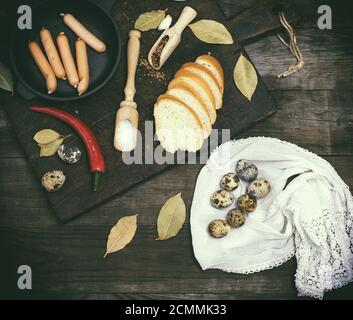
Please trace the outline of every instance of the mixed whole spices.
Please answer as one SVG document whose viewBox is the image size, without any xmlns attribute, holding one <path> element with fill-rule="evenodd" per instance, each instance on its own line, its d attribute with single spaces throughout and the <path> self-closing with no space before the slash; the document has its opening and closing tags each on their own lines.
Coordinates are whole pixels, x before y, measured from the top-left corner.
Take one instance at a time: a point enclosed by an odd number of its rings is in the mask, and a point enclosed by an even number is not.
<svg viewBox="0 0 353 320">
<path fill-rule="evenodd" d="M 152 58 L 152 66 L 156 69 L 160 66 L 160 62 L 161 54 L 163 50 L 169 39 L 169 36 L 167 35 L 162 38 L 153 52 L 152 55 L 151 60 Z"/>
</svg>

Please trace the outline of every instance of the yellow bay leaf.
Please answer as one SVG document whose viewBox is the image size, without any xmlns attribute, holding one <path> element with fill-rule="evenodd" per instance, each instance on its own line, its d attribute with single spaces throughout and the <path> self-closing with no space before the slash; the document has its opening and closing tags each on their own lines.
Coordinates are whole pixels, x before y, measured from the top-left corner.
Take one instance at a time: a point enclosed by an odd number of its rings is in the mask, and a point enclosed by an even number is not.
<svg viewBox="0 0 353 320">
<path fill-rule="evenodd" d="M 54 155 L 57 151 L 64 141 L 70 137 L 70 135 L 65 136 L 59 135 L 59 137 L 55 140 L 49 143 L 45 144 L 38 143 L 38 145 L 40 148 L 40 157 L 48 157 Z"/>
<path fill-rule="evenodd" d="M 185 221 L 186 217 L 186 210 L 184 201 L 181 197 L 181 192 L 167 200 L 161 209 L 157 221 L 158 236 L 157 240 L 165 240 L 170 238 L 174 236 L 179 232 L 183 225 Z"/>
<path fill-rule="evenodd" d="M 241 54 L 235 66 L 233 74 L 234 80 L 236 86 L 243 95 L 250 101 L 251 101 L 253 95 L 256 89 L 258 83 L 258 79 L 256 71 L 251 62 Z"/>
<path fill-rule="evenodd" d="M 165 17 L 165 11 L 167 10 L 154 10 L 141 14 L 138 18 L 135 23 L 135 27 L 134 28 L 141 31 L 147 31 L 153 29 L 157 29 L 158 27 Z"/>
<path fill-rule="evenodd" d="M 109 235 L 106 248 L 106 252 L 104 258 L 109 254 L 120 250 L 130 243 L 134 236 L 136 232 L 137 226 L 137 218 L 138 214 L 134 215 L 121 218 L 117 223 L 111 230 Z"/>
<path fill-rule="evenodd" d="M 48 157 L 54 155 L 57 151 L 66 138 L 62 136 L 59 136 L 57 139 L 50 143 L 46 144 L 38 144 L 40 147 L 40 157 Z"/>
<path fill-rule="evenodd" d="M 60 134 L 57 132 L 51 129 L 45 129 L 38 131 L 34 136 L 33 138 L 37 143 L 42 144 L 48 144 L 52 142 L 60 137 Z"/>
<path fill-rule="evenodd" d="M 212 20 L 201 20 L 189 25 L 189 26 L 196 37 L 200 40 L 207 43 L 214 44 L 233 44 L 233 39 L 231 35 L 224 25 L 216 21 Z"/>
</svg>

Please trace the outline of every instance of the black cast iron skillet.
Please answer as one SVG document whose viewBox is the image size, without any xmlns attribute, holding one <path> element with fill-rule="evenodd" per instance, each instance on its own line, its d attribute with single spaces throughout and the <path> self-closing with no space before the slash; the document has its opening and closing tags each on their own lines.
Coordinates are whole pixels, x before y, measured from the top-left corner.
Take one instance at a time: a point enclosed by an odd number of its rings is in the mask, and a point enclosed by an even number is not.
<svg viewBox="0 0 353 320">
<path fill-rule="evenodd" d="M 110 12 L 115 0 L 48 0 L 32 8 L 32 30 L 16 30 L 13 35 L 10 56 L 13 71 L 18 81 L 17 88 L 17 92 L 26 99 L 30 99 L 37 96 L 54 101 L 70 101 L 80 99 L 89 96 L 104 86 L 113 75 L 116 70 L 120 59 L 121 41 L 117 27 Z M 64 12 L 72 14 L 93 33 L 103 40 L 107 46 L 106 52 L 102 53 L 97 53 L 88 46 L 88 55 L 90 67 L 90 84 L 87 92 L 81 96 L 78 96 L 77 90 L 69 85 L 68 81 L 58 80 L 58 87 L 55 93 L 49 95 L 46 91 L 46 86 L 43 77 L 34 62 L 28 49 L 28 40 L 36 40 L 41 46 L 39 32 L 43 26 L 49 29 L 55 41 L 58 34 L 63 31 L 69 38 L 71 49 L 74 56 L 75 56 L 74 44 L 77 37 L 64 23 L 60 14 Z"/>
</svg>

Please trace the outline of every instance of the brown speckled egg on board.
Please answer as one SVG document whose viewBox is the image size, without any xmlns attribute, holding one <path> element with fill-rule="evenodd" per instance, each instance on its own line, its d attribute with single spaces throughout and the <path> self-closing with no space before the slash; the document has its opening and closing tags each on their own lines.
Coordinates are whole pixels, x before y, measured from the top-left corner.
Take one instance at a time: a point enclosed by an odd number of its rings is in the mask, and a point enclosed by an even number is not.
<svg viewBox="0 0 353 320">
<path fill-rule="evenodd" d="M 238 208 L 242 211 L 248 213 L 254 212 L 257 206 L 257 202 L 256 198 L 248 194 L 243 194 L 245 195 L 240 196 L 237 201 Z"/>
<path fill-rule="evenodd" d="M 221 238 L 227 235 L 230 230 L 230 226 L 228 224 L 225 220 L 217 219 L 218 220 L 213 220 L 208 226 L 208 230 L 211 235 L 212 236 L 216 238 Z"/>
<path fill-rule="evenodd" d="M 53 192 L 57 191 L 62 187 L 65 182 L 66 178 L 63 172 L 59 170 L 53 170 L 55 171 L 50 171 L 44 174 L 41 180 L 41 183 L 44 188 L 49 192 Z"/>
<path fill-rule="evenodd" d="M 267 180 L 263 179 L 256 179 L 248 185 L 247 192 L 249 194 L 259 199 L 261 199 L 267 196 L 269 193 L 271 189 L 271 185 L 270 184 Z"/>
<path fill-rule="evenodd" d="M 242 226 L 245 223 L 246 219 L 246 215 L 239 209 L 233 209 L 227 213 L 227 222 L 230 226 L 234 228 L 238 228 Z"/>
<path fill-rule="evenodd" d="M 238 188 L 240 181 L 238 176 L 234 173 L 229 173 L 225 175 L 224 175 L 221 180 L 220 185 L 221 188 L 228 191 L 232 191 Z"/>
<path fill-rule="evenodd" d="M 258 169 L 254 164 L 247 160 L 243 159 L 241 160 L 239 160 L 236 165 L 236 172 L 239 178 L 247 182 L 250 182 L 256 179 L 258 175 Z"/>
<path fill-rule="evenodd" d="M 234 198 L 231 192 L 230 192 L 226 190 L 218 190 L 212 194 L 210 201 L 211 201 L 211 205 L 216 208 L 220 209 L 229 207 L 233 202 Z"/>
</svg>

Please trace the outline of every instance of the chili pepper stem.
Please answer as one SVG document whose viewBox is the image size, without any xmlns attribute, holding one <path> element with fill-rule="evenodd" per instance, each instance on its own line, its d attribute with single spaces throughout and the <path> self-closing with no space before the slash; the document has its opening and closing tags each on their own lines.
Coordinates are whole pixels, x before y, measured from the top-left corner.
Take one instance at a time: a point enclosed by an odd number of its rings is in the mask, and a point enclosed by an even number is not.
<svg viewBox="0 0 353 320">
<path fill-rule="evenodd" d="M 93 191 L 96 192 L 98 188 L 100 178 L 102 174 L 102 173 L 97 171 L 93 173 L 94 176 L 94 180 Z"/>
</svg>

